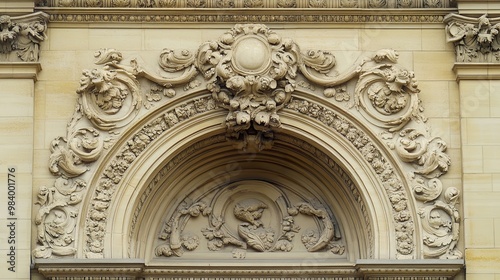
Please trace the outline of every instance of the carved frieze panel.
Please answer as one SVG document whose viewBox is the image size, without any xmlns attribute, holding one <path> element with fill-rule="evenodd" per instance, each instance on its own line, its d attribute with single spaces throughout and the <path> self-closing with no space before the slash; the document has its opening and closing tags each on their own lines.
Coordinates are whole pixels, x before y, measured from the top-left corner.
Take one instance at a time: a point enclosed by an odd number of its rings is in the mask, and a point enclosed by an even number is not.
<svg viewBox="0 0 500 280">
<path fill-rule="evenodd" d="M 53 7 L 103 7 L 126 8 L 200 8 L 198 9 L 208 8 L 285 8 L 289 9 L 294 8 L 447 8 L 454 5 L 453 1 L 447 0 L 399 0 L 395 1 L 381 0 L 370 0 L 366 1 L 360 0 L 267 0 L 243 0 L 239 1 L 235 0 L 176 0 L 37 0 L 37 6 L 42 7 L 46 6 Z"/>
<path fill-rule="evenodd" d="M 46 39 L 46 34 L 48 18 L 47 14 L 40 12 L 28 15 L 12 17 L 7 15 L 0 15 L 0 62 L 37 62 L 39 59 L 41 42 Z"/>
<path fill-rule="evenodd" d="M 337 74 L 335 57 L 332 52 L 321 50 L 302 50 L 292 39 L 284 38 L 260 23 L 237 25 L 219 38 L 202 44 L 197 51 L 164 49 L 159 56 L 157 69 L 137 58 L 123 58 L 123 54 L 111 48 L 96 52 L 96 63 L 100 68 L 84 70 L 77 90 L 78 102 L 65 137 L 58 137 L 51 143 L 50 170 L 57 178 L 53 187 L 40 187 L 37 204 L 38 245 L 33 254 L 38 258 L 75 255 L 76 251 L 75 228 L 88 182 L 94 170 L 103 170 L 94 176 L 96 185 L 88 201 L 88 211 L 85 215 L 85 246 L 83 254 L 88 258 L 102 258 L 104 254 L 104 238 L 109 208 L 127 170 L 149 145 L 180 123 L 216 109 L 226 113 L 223 119 L 225 138 L 239 149 L 255 152 L 273 148 L 273 142 L 282 127 L 282 114 L 286 112 L 316 121 L 332 132 L 341 135 L 361 156 L 376 175 L 392 210 L 398 257 L 411 258 L 415 256 L 415 243 L 420 241 L 425 248 L 423 258 L 461 258 L 461 253 L 457 249 L 460 216 L 456 206 L 459 191 L 452 186 L 444 187 L 439 177 L 447 172 L 451 162 L 446 152 L 446 143 L 438 137 L 432 136 L 422 113 L 415 74 L 397 63 L 398 53 L 388 48 L 361 57 L 343 72 Z M 261 193 L 231 206 L 229 212 L 215 211 L 217 205 L 210 201 L 196 198 L 178 207 L 169 217 L 162 238 L 165 243 L 157 245 L 157 256 L 179 256 L 186 252 L 198 250 L 203 239 L 208 250 L 229 248 L 257 252 L 278 250 L 285 251 L 301 247 L 306 251 L 329 250 L 341 253 L 341 245 L 332 243 L 336 230 L 326 205 L 313 205 L 308 198 L 296 199 L 282 208 L 270 207 L 276 203 Z M 414 201 L 404 188 L 405 184 L 411 186 L 422 221 L 423 241 L 414 240 L 416 223 L 408 206 Z M 180 224 L 200 215 L 206 219 L 205 230 L 195 236 L 188 234 Z M 318 227 L 312 229 L 309 236 L 299 238 L 294 221 L 298 217 L 314 220 Z M 120 136 L 152 111 L 156 111 L 153 120 L 134 129 L 120 147 L 113 147 Z M 265 212 L 272 212 L 280 227 L 264 227 Z M 180 97 L 184 100 L 173 107 L 167 106 L 171 100 Z M 100 162 L 112 147 L 115 151 L 108 161 Z M 220 222 L 222 218 L 233 219 L 226 229 Z M 156 106 L 170 109 L 160 112 L 153 110 Z M 313 100 L 297 96 L 302 95 L 314 96 Z M 236 251 L 235 256 L 245 256 L 244 252 Z M 372 1 L 374 5 L 382 5 L 381 1 Z"/>
<path fill-rule="evenodd" d="M 500 18 L 489 18 L 486 14 L 476 18 L 468 17 L 456 14 L 450 14 L 445 19 L 447 40 L 455 45 L 456 62 L 474 62 L 497 63 L 500 61 L 500 38 L 499 34 L 500 28 Z"/>
</svg>

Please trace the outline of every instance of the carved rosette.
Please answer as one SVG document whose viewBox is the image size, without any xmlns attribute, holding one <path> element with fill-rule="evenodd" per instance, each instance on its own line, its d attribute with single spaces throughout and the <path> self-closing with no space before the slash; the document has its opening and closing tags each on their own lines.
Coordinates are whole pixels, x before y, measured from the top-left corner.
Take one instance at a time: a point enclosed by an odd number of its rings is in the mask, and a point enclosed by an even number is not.
<svg viewBox="0 0 500 280">
<path fill-rule="evenodd" d="M 126 144 L 107 166 L 103 167 L 89 207 L 85 224 L 85 257 L 92 258 L 103 258 L 104 233 L 110 202 L 126 171 L 148 145 L 172 127 L 196 115 L 218 108 L 226 110 L 226 117 L 220 121 L 226 125 L 226 138 L 234 142 L 238 148 L 256 151 L 271 147 L 281 124 L 280 114 L 285 110 L 298 112 L 304 116 L 317 120 L 343 136 L 357 149 L 381 180 L 393 209 L 398 253 L 403 256 L 411 257 L 415 249 L 413 233 L 415 224 L 408 209 L 408 198 L 391 162 L 359 127 L 349 122 L 342 113 L 358 115 L 369 123 L 410 172 L 407 178 L 413 188 L 413 195 L 429 214 L 421 214 L 424 224 L 438 211 L 442 217 L 452 212 L 439 205 L 444 204 L 454 209 L 454 203 L 447 202 L 439 177 L 447 172 L 451 163 L 443 140 L 431 135 L 423 117 L 414 73 L 397 64 L 397 52 L 386 49 L 361 58 L 345 71 L 338 75 L 334 69 L 336 61 L 332 53 L 320 50 L 301 51 L 298 45 L 259 24 L 237 25 L 217 40 L 204 43 L 196 52 L 164 49 L 159 57 L 160 71 L 154 71 L 135 58 L 123 62 L 122 54 L 110 48 L 96 52 L 96 62 L 101 68 L 83 71 L 78 92 L 78 102 L 65 137 L 58 137 L 51 143 L 50 170 L 58 178 L 53 187 L 42 187 L 39 193 L 51 193 L 50 197 L 44 194 L 39 196 L 38 225 L 38 246 L 33 254 L 37 257 L 74 254 L 74 220 L 81 208 L 77 194 L 84 191 L 84 187 L 75 188 L 73 192 L 61 191 L 57 185 L 63 181 L 68 185 L 85 186 L 85 181 L 81 180 L 113 143 L 122 130 L 142 116 L 157 103 L 164 104 L 177 95 L 203 91 L 211 95 L 189 100 L 167 112 L 163 112 L 152 122 L 130 137 Z M 308 215 L 322 225 L 322 229 L 310 231 L 301 238 L 306 250 L 325 250 L 331 240 L 330 233 L 324 231 L 332 227 L 320 208 L 294 204 L 286 207 L 278 224 L 290 224 L 281 228 L 264 229 L 242 218 L 231 234 L 237 241 L 224 244 L 256 251 L 288 250 L 290 239 L 281 237 L 294 235 L 294 216 Z M 181 234 L 172 241 L 172 232 L 167 232 L 166 243 L 159 249 L 159 255 L 180 255 L 184 251 L 195 250 L 200 238 Z M 445 250 L 429 240 L 438 240 L 444 230 L 434 231 L 429 228 L 424 253 L 425 257 L 443 257 Z M 298 90 L 330 98 L 332 108 L 342 108 L 334 112 L 326 106 L 293 96 Z M 220 214 L 215 215 L 212 205 L 202 211 L 209 221 L 207 228 L 218 232 Z M 458 214 L 453 211 L 452 240 L 458 240 Z M 177 218 L 179 231 L 192 214 L 187 210 Z M 450 251 L 447 256 L 457 256 L 456 242 L 440 243 Z M 220 241 L 213 241 L 209 247 L 219 248 Z M 375 6 L 384 1 L 371 1 Z M 439 208 L 424 208 L 432 204 Z M 262 237 L 264 233 L 269 234 L 268 239 Z M 59 235 L 57 229 L 66 233 Z"/>
<path fill-rule="evenodd" d="M 47 38 L 46 34 L 48 18 L 47 14 L 40 12 L 23 16 L 11 17 L 7 15 L 0 15 L 0 61 L 15 62 L 15 61 L 30 62 L 37 62 L 39 58 L 41 42 Z"/>
<path fill-rule="evenodd" d="M 478 18 L 473 18 L 455 14 L 451 14 L 445 17 L 447 41 L 453 43 L 455 47 L 456 58 L 456 62 L 500 62 L 500 37 L 498 36 L 500 29 L 500 18 L 495 18 L 489 19 L 486 14 Z"/>
</svg>

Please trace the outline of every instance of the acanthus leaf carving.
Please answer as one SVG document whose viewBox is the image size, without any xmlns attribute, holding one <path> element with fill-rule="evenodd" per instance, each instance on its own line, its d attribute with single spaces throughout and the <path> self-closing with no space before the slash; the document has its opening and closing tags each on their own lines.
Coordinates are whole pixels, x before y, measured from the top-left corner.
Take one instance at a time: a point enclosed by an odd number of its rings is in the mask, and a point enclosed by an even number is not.
<svg viewBox="0 0 500 280">
<path fill-rule="evenodd" d="M 35 223 L 37 226 L 37 242 L 39 246 L 33 251 L 33 255 L 37 258 L 48 258 L 53 255 L 64 256 L 72 255 L 76 253 L 76 249 L 74 246 L 74 237 L 73 233 L 75 229 L 77 221 L 78 209 L 74 206 L 83 200 L 83 196 L 82 192 L 86 187 L 86 183 L 78 179 L 65 179 L 60 176 L 55 182 L 53 187 L 40 186 L 36 203 L 41 206 L 35 218 Z"/>
<path fill-rule="evenodd" d="M 80 85 L 76 93 L 80 94 L 80 109 L 85 116 L 98 128 L 102 130 L 108 131 L 130 122 L 134 111 L 138 110 L 142 104 L 142 99 L 139 88 L 139 85 L 134 74 L 122 69 L 113 69 L 108 65 L 115 64 L 121 60 L 121 55 L 112 49 L 101 53 L 96 63 L 105 65 L 103 69 L 83 70 L 80 81 Z"/>
<path fill-rule="evenodd" d="M 419 213 L 422 219 L 422 226 L 425 232 L 423 241 L 426 246 L 424 249 L 424 256 L 430 258 L 455 259 L 462 258 L 462 254 L 457 248 L 457 243 L 459 238 L 460 216 L 459 212 L 455 205 L 459 197 L 459 192 L 457 188 L 453 187 L 449 187 L 445 192 L 444 197 L 444 201 L 438 200 L 432 204 L 421 208 Z"/>
</svg>

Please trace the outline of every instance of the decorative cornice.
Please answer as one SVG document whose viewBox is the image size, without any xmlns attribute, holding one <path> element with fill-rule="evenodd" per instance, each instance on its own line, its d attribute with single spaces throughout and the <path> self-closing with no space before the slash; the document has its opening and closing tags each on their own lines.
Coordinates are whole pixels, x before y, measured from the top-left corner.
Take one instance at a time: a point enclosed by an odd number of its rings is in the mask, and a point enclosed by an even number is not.
<svg viewBox="0 0 500 280">
<path fill-rule="evenodd" d="M 376 23 L 395 23 L 400 24 L 423 23 L 442 23 L 445 15 L 457 11 L 452 8 L 426 9 L 384 9 L 383 13 L 378 9 L 342 9 L 336 8 L 314 9 L 284 9 L 270 8 L 246 9 L 242 8 L 226 9 L 164 9 L 152 8 L 148 9 L 128 8 L 62 8 L 45 7 L 37 9 L 50 15 L 50 23 L 93 24 L 112 24 L 142 23 L 155 24 L 178 23 L 241 23 L 256 22 L 279 23 L 344 23 L 353 24 Z"/>
<path fill-rule="evenodd" d="M 494 63 L 454 63 L 453 70 L 456 74 L 456 78 L 457 82 L 464 80 L 500 80 L 500 64 Z"/>
<path fill-rule="evenodd" d="M 253 9 L 258 8 L 272 8 L 311 9 L 334 8 L 357 8 L 380 9 L 392 8 L 401 9 L 428 8 L 446 8 L 455 6 L 454 2 L 450 0 L 399 0 L 395 1 L 379 0 L 265 0 L 189 0 L 185 1 L 177 0 L 37 0 L 37 6 L 41 7 L 45 6 L 52 7 L 88 7 L 145 8 L 195 8 L 199 9 L 216 8 L 226 8 L 228 9 L 241 8 Z"/>
<path fill-rule="evenodd" d="M 41 67 L 40 63 L 26 63 L 20 62 L 4 63 L 0 62 L 0 79 L 31 79 L 37 82 L 37 74 L 41 71 Z"/>
</svg>

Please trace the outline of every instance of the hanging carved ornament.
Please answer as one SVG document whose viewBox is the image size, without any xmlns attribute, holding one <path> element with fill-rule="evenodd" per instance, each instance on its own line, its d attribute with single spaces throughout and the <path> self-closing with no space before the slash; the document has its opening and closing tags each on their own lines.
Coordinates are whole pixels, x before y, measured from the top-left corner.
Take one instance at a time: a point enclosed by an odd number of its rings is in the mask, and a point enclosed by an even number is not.
<svg viewBox="0 0 500 280">
<path fill-rule="evenodd" d="M 410 170 L 408 178 L 415 198 L 421 203 L 438 203 L 443 195 L 443 187 L 439 177 L 447 172 L 451 163 L 443 139 L 430 135 L 418 96 L 418 88 L 414 73 L 397 64 L 398 53 L 393 50 L 384 49 L 360 58 L 341 74 L 334 70 L 336 59 L 329 51 L 315 50 L 302 51 L 291 39 L 284 38 L 260 24 L 237 25 L 216 40 L 203 43 L 197 51 L 163 49 L 159 57 L 159 71 L 152 70 L 138 58 L 124 60 L 121 53 L 113 49 L 104 49 L 95 53 L 96 64 L 103 67 L 83 71 L 77 91 L 78 99 L 74 114 L 68 125 L 66 136 L 56 138 L 51 144 L 49 168 L 53 175 L 71 185 L 89 174 L 88 170 L 96 170 L 95 164 L 125 128 L 148 114 L 148 110 L 157 104 L 164 105 L 172 98 L 180 95 L 199 94 L 160 116 L 131 137 L 117 157 L 104 167 L 96 191 L 94 204 L 90 205 L 86 227 L 87 248 L 84 253 L 88 257 L 103 257 L 103 241 L 107 212 L 115 190 L 128 168 L 148 145 L 172 127 L 194 116 L 215 109 L 226 110 L 226 117 L 220 120 L 226 127 L 226 138 L 236 144 L 238 148 L 256 151 L 271 147 L 276 133 L 281 127 L 281 114 L 284 110 L 317 120 L 343 136 L 360 152 L 386 188 L 393 209 L 396 231 L 400 233 L 397 242 L 399 255 L 410 256 L 414 252 L 413 223 L 407 208 L 408 199 L 402 191 L 402 181 L 395 179 L 395 170 L 361 129 L 352 124 L 341 114 L 351 114 L 366 120 L 394 152 L 404 166 Z M 74 254 L 74 231 L 72 222 L 59 223 L 63 217 L 76 217 L 79 213 L 78 200 L 70 201 L 66 192 L 56 196 L 59 188 L 54 185 L 49 205 L 43 195 L 39 196 L 40 215 L 39 234 L 36 256 L 45 257 Z M 296 91 L 313 95 L 322 95 L 331 101 L 328 106 L 297 97 Z M 252 227 L 238 227 L 240 242 L 251 243 Z M 286 249 L 285 242 L 273 235 L 273 240 L 257 247 L 269 251 L 280 243 Z M 62 236 L 52 229 L 54 221 L 67 233 Z M 315 248 L 315 244 L 306 241 L 306 248 Z M 217 228 L 217 223 L 211 220 L 210 228 Z M 423 244 L 430 248 L 436 244 L 431 242 Z M 432 215 L 423 215 L 421 219 L 428 220 Z M 47 188 L 42 186 L 39 193 L 45 193 Z M 442 202 L 453 208 L 452 202 Z M 437 238 L 439 232 L 429 232 Z M 65 249 L 53 247 L 56 243 Z M 455 252 L 448 257 L 460 255 Z M 247 244 L 247 248 L 258 249 Z M 450 249 L 454 243 L 448 243 Z M 429 253 L 433 258 L 436 253 Z"/>
<path fill-rule="evenodd" d="M 11 62 L 15 61 L 30 62 L 36 62 L 39 60 L 40 50 L 40 43 L 46 39 L 47 22 L 49 16 L 41 12 L 23 16 L 11 17 L 7 15 L 0 15 L 0 61 L 6 61 Z"/>
<path fill-rule="evenodd" d="M 498 35 L 500 31 L 500 18 L 489 19 L 486 14 L 478 18 L 473 18 L 455 14 L 451 14 L 445 17 L 447 41 L 453 43 L 455 47 L 456 58 L 456 62 L 500 62 L 500 36 Z"/>
<path fill-rule="evenodd" d="M 340 255 L 345 253 L 345 246 L 337 240 L 341 239 L 327 208 L 315 207 L 310 203 L 297 201 L 294 205 L 290 201 L 298 200 L 277 187 L 269 185 L 263 186 L 259 181 L 257 186 L 234 186 L 225 188 L 203 198 L 196 199 L 193 203 L 189 204 L 185 201 L 179 206 L 165 225 L 158 239 L 167 241 L 157 246 L 155 250 L 157 256 L 181 256 L 186 252 L 196 250 L 202 242 L 206 246 L 205 251 L 220 251 L 228 247 L 232 248 L 232 258 L 245 258 L 248 252 L 289 252 L 295 249 L 295 238 L 300 238 L 303 247 L 302 251 L 313 252 L 327 252 Z M 296 219 L 300 214 L 310 221 L 302 225 L 296 224 Z M 200 218 L 193 222 L 189 219 L 200 216 L 206 217 L 200 224 Z M 210 206 L 202 200 L 211 200 Z M 189 227 L 189 222 L 195 226 Z M 197 233 L 192 229 L 197 228 Z M 201 242 L 203 236 L 205 241 Z"/>
</svg>

